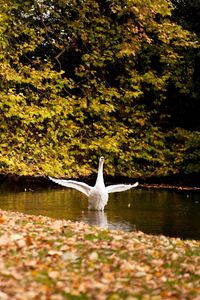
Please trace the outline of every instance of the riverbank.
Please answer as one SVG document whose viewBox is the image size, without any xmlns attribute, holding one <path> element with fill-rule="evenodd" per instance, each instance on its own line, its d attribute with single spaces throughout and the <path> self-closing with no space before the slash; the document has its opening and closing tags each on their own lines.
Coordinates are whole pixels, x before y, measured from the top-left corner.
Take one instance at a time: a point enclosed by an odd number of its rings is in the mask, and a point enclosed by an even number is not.
<svg viewBox="0 0 200 300">
<path fill-rule="evenodd" d="M 133 300 L 142 299 L 152 299 L 156 300 L 163 299 L 186 299 L 199 300 L 200 287 L 200 266 L 199 262 L 200 252 L 200 242 L 192 240 L 185 241 L 175 238 L 147 235 L 141 232 L 133 232 L 111 231 L 100 228 L 92 227 L 85 224 L 62 220 L 55 220 L 47 217 L 26 215 L 19 213 L 9 212 L 0 210 L 0 300 L 49 299 L 53 300 L 72 299 L 83 300 L 87 299 L 108 300 L 129 299 Z"/>
<path fill-rule="evenodd" d="M 118 183 L 133 183 L 139 180 L 139 186 L 143 188 L 167 189 L 176 190 L 195 190 L 200 191 L 200 181 L 198 176 L 178 176 L 164 177 L 156 178 L 158 177 L 144 178 L 130 178 L 118 176 L 117 177 L 107 176 L 105 174 L 105 183 L 106 185 Z M 58 185 L 53 183 L 49 180 L 47 176 L 22 176 L 14 174 L 0 174 L 0 186 L 2 186 L 6 189 L 21 190 L 21 191 L 26 190 L 26 191 L 31 190 L 36 190 L 41 188 L 58 187 Z M 94 184 L 96 179 L 96 174 L 86 177 L 72 178 L 79 181 L 87 182 L 90 186 Z"/>
</svg>

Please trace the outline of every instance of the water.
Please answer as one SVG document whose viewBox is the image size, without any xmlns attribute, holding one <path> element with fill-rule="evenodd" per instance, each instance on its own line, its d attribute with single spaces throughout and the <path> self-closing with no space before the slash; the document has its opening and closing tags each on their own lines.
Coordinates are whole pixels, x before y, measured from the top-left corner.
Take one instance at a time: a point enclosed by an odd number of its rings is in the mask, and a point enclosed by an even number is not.
<svg viewBox="0 0 200 300">
<path fill-rule="evenodd" d="M 87 206 L 87 198 L 82 194 L 75 190 L 69 189 L 49 189 L 37 191 L 19 192 L 0 191 L 0 208 L 5 210 L 18 211 L 28 214 L 43 215 L 55 218 L 66 219 L 74 221 L 82 221 L 89 224 L 101 226 L 112 229 L 119 229 L 127 231 L 140 230 L 146 233 L 157 234 L 163 234 L 167 236 L 194 239 L 200 239 L 200 191 L 181 191 L 153 190 L 137 188 L 121 193 L 109 194 L 109 201 L 104 212 L 92 211 L 88 211 Z"/>
</svg>

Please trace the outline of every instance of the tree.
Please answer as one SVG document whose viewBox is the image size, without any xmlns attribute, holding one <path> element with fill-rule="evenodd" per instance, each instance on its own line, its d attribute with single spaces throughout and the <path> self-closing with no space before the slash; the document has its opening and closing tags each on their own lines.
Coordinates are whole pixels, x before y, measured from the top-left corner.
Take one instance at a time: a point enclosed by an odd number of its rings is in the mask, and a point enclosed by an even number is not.
<svg viewBox="0 0 200 300">
<path fill-rule="evenodd" d="M 199 71 L 200 65 L 200 58 L 199 46 L 198 48 L 194 48 L 189 51 L 187 49 L 187 60 L 190 61 L 190 92 L 182 97 L 179 98 L 179 101 L 175 101 L 175 104 L 173 108 L 172 115 L 176 115 L 177 110 L 182 111 L 179 117 L 179 120 L 176 120 L 176 126 L 180 126 L 186 129 L 193 130 L 199 130 L 200 126 L 200 117 L 199 119 L 200 104 L 199 100 L 200 94 L 200 84 L 199 86 L 200 75 Z M 176 23 L 180 24 L 184 28 L 192 32 L 196 33 L 199 41 L 200 33 L 200 17 L 200 4 L 199 0 L 194 0 L 190 1 L 186 0 L 173 0 L 174 8 L 172 18 Z M 176 89 L 174 92 L 176 93 Z"/>
<path fill-rule="evenodd" d="M 171 1 L 153 0 L 149 2 L 136 0 L 94 1 L 59 0 L 55 1 L 34 1 L 8 0 L 0 9 L 0 16 L 6 20 L 1 26 L 2 46 L 1 56 L 2 62 L 0 71 L 1 85 L 1 98 L 0 102 L 1 118 L 2 148 L 1 167 L 5 172 L 32 173 L 47 173 L 72 176 L 79 175 L 88 175 L 93 169 L 93 163 L 101 153 L 108 156 L 107 173 L 133 176 L 147 176 L 173 173 L 178 172 L 185 148 L 184 144 L 174 149 L 170 142 L 166 145 L 167 134 L 174 135 L 169 131 L 175 128 L 170 125 L 170 102 L 173 91 L 182 96 L 190 94 L 193 69 L 186 53 L 196 47 L 195 37 L 170 20 L 172 8 Z"/>
</svg>

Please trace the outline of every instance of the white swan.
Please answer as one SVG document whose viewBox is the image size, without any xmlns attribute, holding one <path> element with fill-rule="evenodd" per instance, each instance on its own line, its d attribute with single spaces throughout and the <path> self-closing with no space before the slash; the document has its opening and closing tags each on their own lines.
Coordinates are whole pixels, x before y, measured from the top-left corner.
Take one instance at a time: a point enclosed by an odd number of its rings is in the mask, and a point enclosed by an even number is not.
<svg viewBox="0 0 200 300">
<path fill-rule="evenodd" d="M 138 181 L 134 184 L 120 184 L 112 185 L 105 187 L 103 176 L 103 169 L 104 157 L 100 157 L 97 178 L 94 188 L 90 186 L 85 183 L 72 180 L 67 180 L 57 179 L 50 177 L 48 178 L 51 180 L 56 183 L 69 188 L 73 188 L 85 194 L 88 198 L 88 209 L 96 210 L 100 210 L 103 211 L 106 204 L 107 204 L 108 200 L 108 195 L 109 193 L 126 191 L 134 187 L 138 186 Z"/>
</svg>

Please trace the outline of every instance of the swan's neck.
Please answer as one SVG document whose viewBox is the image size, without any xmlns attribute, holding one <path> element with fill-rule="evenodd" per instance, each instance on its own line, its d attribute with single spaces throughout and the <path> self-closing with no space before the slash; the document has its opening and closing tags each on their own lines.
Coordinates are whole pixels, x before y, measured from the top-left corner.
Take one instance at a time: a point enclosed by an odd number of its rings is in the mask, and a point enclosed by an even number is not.
<svg viewBox="0 0 200 300">
<path fill-rule="evenodd" d="M 98 173 L 97 178 L 95 186 L 104 186 L 105 184 L 104 185 L 103 172 L 103 161 L 101 161 L 99 162 Z"/>
</svg>

